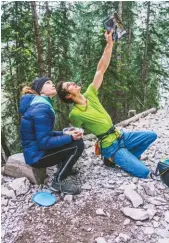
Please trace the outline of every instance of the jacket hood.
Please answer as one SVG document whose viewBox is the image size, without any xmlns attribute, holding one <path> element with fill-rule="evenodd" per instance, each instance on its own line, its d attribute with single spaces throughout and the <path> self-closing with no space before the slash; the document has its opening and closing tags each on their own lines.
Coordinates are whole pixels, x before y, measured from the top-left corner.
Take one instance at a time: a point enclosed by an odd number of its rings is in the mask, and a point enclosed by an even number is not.
<svg viewBox="0 0 169 243">
<path fill-rule="evenodd" d="M 35 95 L 33 94 L 25 94 L 27 95 L 23 95 L 21 98 L 19 108 L 19 112 L 23 115 L 27 110 L 30 106 L 33 99 L 34 99 Z"/>
<path fill-rule="evenodd" d="M 31 105 L 38 104 L 47 104 L 53 112 L 55 115 L 55 112 L 53 108 L 52 101 L 49 97 L 45 96 L 39 96 L 32 94 L 27 94 L 23 96 L 22 97 L 20 101 L 20 103 L 19 112 L 23 115 Z"/>
</svg>

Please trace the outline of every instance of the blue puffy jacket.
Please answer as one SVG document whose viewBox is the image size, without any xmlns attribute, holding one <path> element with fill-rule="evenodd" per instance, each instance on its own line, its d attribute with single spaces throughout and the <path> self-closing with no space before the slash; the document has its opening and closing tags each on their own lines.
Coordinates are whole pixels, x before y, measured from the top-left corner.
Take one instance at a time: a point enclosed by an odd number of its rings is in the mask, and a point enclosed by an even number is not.
<svg viewBox="0 0 169 243">
<path fill-rule="evenodd" d="M 45 154 L 48 150 L 52 149 L 68 144 L 72 142 L 72 137 L 69 135 L 63 135 L 63 131 L 53 131 L 55 120 L 55 114 L 51 103 L 51 99 L 46 96 L 38 96 L 31 94 L 27 94 L 21 97 L 19 110 L 22 115 L 21 119 L 20 130 L 23 152 L 25 160 L 27 164 L 33 164 L 40 160 Z"/>
</svg>

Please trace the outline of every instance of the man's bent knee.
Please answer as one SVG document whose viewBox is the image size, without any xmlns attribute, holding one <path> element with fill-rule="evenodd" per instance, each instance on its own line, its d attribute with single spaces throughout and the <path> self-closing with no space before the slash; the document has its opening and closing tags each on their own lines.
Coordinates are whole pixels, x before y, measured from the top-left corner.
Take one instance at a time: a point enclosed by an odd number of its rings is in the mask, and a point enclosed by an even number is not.
<svg viewBox="0 0 169 243">
<path fill-rule="evenodd" d="M 156 140 L 157 138 L 157 134 L 155 132 L 151 131 L 149 133 L 149 138 L 150 138 L 152 142 Z"/>
<path fill-rule="evenodd" d="M 154 132 L 152 132 L 152 138 L 154 142 L 157 138 L 157 134 Z"/>
<path fill-rule="evenodd" d="M 149 170 L 146 166 L 144 169 L 142 169 L 137 173 L 134 175 L 140 178 L 147 178 L 148 175 L 150 171 Z"/>
</svg>

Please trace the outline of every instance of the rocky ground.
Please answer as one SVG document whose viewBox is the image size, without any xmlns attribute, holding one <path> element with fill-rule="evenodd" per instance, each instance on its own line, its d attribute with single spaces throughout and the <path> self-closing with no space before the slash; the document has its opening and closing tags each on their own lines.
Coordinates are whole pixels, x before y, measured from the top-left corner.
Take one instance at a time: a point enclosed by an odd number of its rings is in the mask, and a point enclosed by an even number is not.
<svg viewBox="0 0 169 243">
<path fill-rule="evenodd" d="M 169 188 L 162 183 L 159 177 L 152 179 L 140 179 L 131 176 L 124 172 L 119 168 L 106 168 L 100 158 L 95 156 L 93 150 L 94 140 L 90 140 L 90 135 L 85 142 L 86 148 L 77 165 L 80 171 L 79 175 L 71 179 L 82 185 L 83 190 L 81 194 L 76 196 L 66 195 L 63 200 L 57 195 L 57 200 L 56 204 L 50 207 L 41 207 L 32 203 L 32 196 L 39 191 L 50 191 L 47 185 L 41 186 L 31 185 L 26 178 L 18 179 L 2 176 L 1 180 L 2 188 L 2 214 L 1 219 L 2 227 L 2 243 L 41 243 L 45 242 L 52 243 L 118 243 L 126 242 L 133 243 L 140 243 L 144 242 L 151 243 L 169 243 Z M 169 114 L 164 110 L 160 110 L 155 114 L 150 114 L 125 128 L 125 129 L 130 130 L 150 129 L 158 133 L 158 138 L 154 144 L 143 154 L 142 158 L 147 166 L 154 170 L 159 160 L 164 157 L 169 157 Z M 51 181 L 54 167 L 47 170 L 50 177 L 49 182 Z"/>
</svg>

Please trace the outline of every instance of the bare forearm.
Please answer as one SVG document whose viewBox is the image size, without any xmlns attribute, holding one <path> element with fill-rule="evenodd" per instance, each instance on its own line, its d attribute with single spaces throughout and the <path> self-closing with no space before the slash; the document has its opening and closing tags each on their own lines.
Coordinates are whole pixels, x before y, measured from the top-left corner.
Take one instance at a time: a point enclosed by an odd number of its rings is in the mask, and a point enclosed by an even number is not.
<svg viewBox="0 0 169 243">
<path fill-rule="evenodd" d="M 107 44 L 105 48 L 102 56 L 99 62 L 97 67 L 97 71 L 103 72 L 101 73 L 104 74 L 104 73 L 108 67 L 111 59 L 113 46 L 113 42 L 111 43 L 107 43 Z"/>
<path fill-rule="evenodd" d="M 93 81 L 93 87 L 94 85 L 95 89 L 98 89 L 101 85 L 103 80 L 104 74 L 109 65 L 111 59 L 113 44 L 114 42 L 112 40 L 112 36 L 113 30 L 109 33 L 105 32 L 105 36 L 107 43 L 105 49 L 101 58 L 98 64 L 97 68 Z"/>
</svg>

